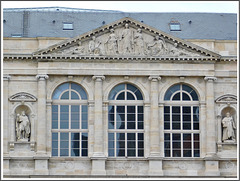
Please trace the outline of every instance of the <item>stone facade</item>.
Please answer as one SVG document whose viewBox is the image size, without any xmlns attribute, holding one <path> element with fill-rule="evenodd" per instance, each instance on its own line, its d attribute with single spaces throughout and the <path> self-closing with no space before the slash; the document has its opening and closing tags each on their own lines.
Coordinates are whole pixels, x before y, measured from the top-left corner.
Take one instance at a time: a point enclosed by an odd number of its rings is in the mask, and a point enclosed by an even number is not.
<svg viewBox="0 0 240 181">
<path fill-rule="evenodd" d="M 4 177 L 14 177 L 18 176 L 31 177 L 40 177 L 44 176 L 55 177 L 86 177 L 102 176 L 106 177 L 129 176 L 147 177 L 176 176 L 186 177 L 190 176 L 199 177 L 215 176 L 222 177 L 237 177 L 237 130 L 238 125 L 237 110 L 237 61 L 236 56 L 229 57 L 225 55 L 236 55 L 236 41 L 231 41 L 224 43 L 206 41 L 192 40 L 191 43 L 172 36 L 129 18 L 125 18 L 69 40 L 60 41 L 56 39 L 41 39 L 26 38 L 15 40 L 8 38 L 4 39 L 3 86 L 3 171 Z M 87 93 L 88 117 L 88 157 L 58 157 L 52 156 L 52 109 L 54 92 L 62 83 L 75 83 L 81 85 Z M 144 117 L 144 157 L 110 157 L 108 150 L 109 146 L 108 133 L 108 106 L 112 104 L 108 97 L 114 87 L 120 84 L 131 84 L 137 87 L 141 92 L 143 97 Z M 190 86 L 197 92 L 199 110 L 199 131 L 193 133 L 200 133 L 200 157 L 166 157 L 164 147 L 164 107 L 167 103 L 164 96 L 170 87 L 177 84 L 182 84 Z M 25 111 L 30 123 L 31 132 L 29 140 L 16 140 L 16 117 L 21 111 Z M 221 122 L 227 112 L 231 114 L 236 126 L 234 130 L 236 135 L 234 140 L 230 138 L 226 143 L 222 139 L 223 131 Z M 125 29 L 130 29 L 130 45 L 134 47 L 130 50 L 126 49 L 128 41 L 123 42 Z M 158 45 L 158 49 L 152 50 L 150 48 Z M 136 38 L 143 37 L 137 44 Z"/>
</svg>

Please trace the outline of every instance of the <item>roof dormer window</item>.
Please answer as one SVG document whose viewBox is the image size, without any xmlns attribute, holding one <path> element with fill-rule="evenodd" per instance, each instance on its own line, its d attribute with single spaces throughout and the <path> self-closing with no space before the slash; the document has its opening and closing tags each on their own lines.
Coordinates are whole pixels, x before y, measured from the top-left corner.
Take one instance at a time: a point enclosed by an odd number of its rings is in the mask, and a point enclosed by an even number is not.
<svg viewBox="0 0 240 181">
<path fill-rule="evenodd" d="M 63 24 L 63 30 L 73 30 L 73 23 L 65 22 Z"/>
<path fill-rule="evenodd" d="M 179 22 L 177 21 L 171 21 L 169 24 L 170 31 L 181 31 L 181 26 Z"/>
</svg>

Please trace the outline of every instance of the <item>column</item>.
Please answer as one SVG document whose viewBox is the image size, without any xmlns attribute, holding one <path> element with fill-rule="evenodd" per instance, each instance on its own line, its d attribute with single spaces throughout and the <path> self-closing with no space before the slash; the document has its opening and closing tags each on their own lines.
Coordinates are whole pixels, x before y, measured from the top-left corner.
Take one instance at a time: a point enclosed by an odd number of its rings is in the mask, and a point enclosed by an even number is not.
<svg viewBox="0 0 240 181">
<path fill-rule="evenodd" d="M 8 101 L 9 95 L 9 81 L 11 77 L 12 76 L 7 75 L 3 75 L 3 131 L 4 129 L 3 134 L 3 174 L 6 175 L 10 174 L 9 165 L 9 159 L 8 142 L 10 141 L 9 126 L 9 105 L 8 107 L 9 103 Z"/>
<path fill-rule="evenodd" d="M 151 81 L 150 90 L 151 107 L 150 105 L 151 112 L 150 110 L 151 115 L 150 128 L 150 156 L 148 157 L 149 161 L 149 172 L 148 170 L 149 175 L 161 175 L 163 174 L 162 169 L 162 159 L 160 156 L 160 139 L 159 120 L 159 109 L 158 105 L 159 103 L 158 99 L 159 95 L 158 91 L 159 83 L 158 81 L 162 78 L 156 75 L 152 75 L 154 76 L 150 76 L 149 79 Z"/>
<path fill-rule="evenodd" d="M 106 158 L 104 154 L 104 143 L 103 145 L 104 139 L 103 135 L 104 137 L 103 112 L 103 80 L 105 80 L 105 77 L 101 75 L 102 76 L 94 76 L 92 77 L 95 82 L 94 95 L 95 100 L 94 119 L 94 143 L 92 160 L 92 170 L 91 174 L 94 175 L 106 175 L 105 166 L 105 162 Z"/>
<path fill-rule="evenodd" d="M 219 164 L 218 159 L 216 155 L 216 127 L 217 125 L 215 119 L 214 99 L 214 81 L 218 78 L 214 77 L 205 77 L 204 79 L 206 82 L 206 91 L 205 89 L 206 97 L 206 120 L 205 124 L 206 134 L 206 148 L 205 167 L 205 175 L 208 176 L 216 176 L 220 175 L 219 168 Z"/>
<path fill-rule="evenodd" d="M 47 150 L 47 119 L 46 115 L 47 113 L 46 106 L 47 108 L 46 101 L 46 80 L 48 79 L 48 75 L 44 74 L 39 74 L 35 77 L 38 79 L 38 107 L 37 122 L 36 126 L 37 126 L 37 137 L 36 141 L 37 147 L 37 152 L 35 158 L 34 156 L 35 162 L 35 174 L 38 175 L 44 175 L 48 174 L 48 162 L 49 156 L 46 154 Z"/>
</svg>

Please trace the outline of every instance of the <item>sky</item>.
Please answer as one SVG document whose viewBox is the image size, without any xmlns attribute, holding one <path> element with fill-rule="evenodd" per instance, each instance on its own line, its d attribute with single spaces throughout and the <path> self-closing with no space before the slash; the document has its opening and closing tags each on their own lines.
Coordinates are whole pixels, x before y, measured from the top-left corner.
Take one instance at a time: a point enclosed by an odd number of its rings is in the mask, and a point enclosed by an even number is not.
<svg viewBox="0 0 240 181">
<path fill-rule="evenodd" d="M 238 13 L 239 9 L 239 1 L 1 1 L 2 8 L 20 8 L 43 7 L 51 7 L 55 6 L 62 7 L 78 8 L 89 9 L 112 10 L 115 10 L 127 12 L 202 12 L 225 13 Z"/>
</svg>

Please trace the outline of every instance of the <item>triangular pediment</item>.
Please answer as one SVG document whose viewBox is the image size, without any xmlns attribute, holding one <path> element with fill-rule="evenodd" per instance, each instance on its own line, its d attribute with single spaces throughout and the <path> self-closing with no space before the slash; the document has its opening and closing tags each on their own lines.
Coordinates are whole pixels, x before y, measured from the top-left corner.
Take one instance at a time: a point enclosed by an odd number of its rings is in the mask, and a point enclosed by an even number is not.
<svg viewBox="0 0 240 181">
<path fill-rule="evenodd" d="M 96 29 L 86 33 L 74 38 L 70 39 L 44 49 L 38 51 L 33 53 L 33 56 L 43 56 L 50 57 L 54 56 L 81 57 L 91 56 L 96 57 L 166 57 L 210 57 L 217 58 L 221 56 L 216 53 L 181 39 L 173 36 L 130 18 L 126 17 L 110 24 L 102 26 Z"/>
</svg>

